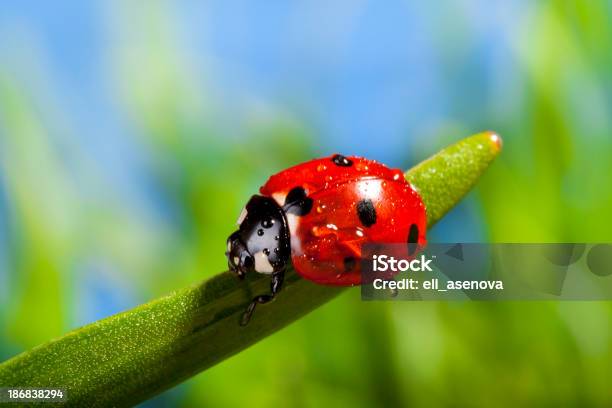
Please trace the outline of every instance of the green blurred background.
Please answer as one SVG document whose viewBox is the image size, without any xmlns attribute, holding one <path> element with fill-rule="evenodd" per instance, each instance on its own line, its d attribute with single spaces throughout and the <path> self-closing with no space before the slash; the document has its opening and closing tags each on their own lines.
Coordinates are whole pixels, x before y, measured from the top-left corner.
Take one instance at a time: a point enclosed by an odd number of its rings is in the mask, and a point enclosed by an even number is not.
<svg viewBox="0 0 612 408">
<path fill-rule="evenodd" d="M 367 156 L 405 169 L 450 143 L 479 130 L 494 129 L 504 136 L 504 152 L 471 195 L 431 231 L 429 241 L 500 242 L 611 242 L 612 200 L 612 43 L 610 2 L 485 1 L 397 2 L 355 1 L 257 2 L 231 1 L 193 2 L 5 1 L 0 8 L 0 361 L 67 331 L 225 270 L 224 246 L 241 206 L 270 174 L 296 162 L 335 152 Z M 358 290 L 351 290 L 296 323 L 234 357 L 150 401 L 142 406 L 416 406 L 612 406 L 612 306 L 609 302 L 411 303 L 361 303 Z"/>
</svg>

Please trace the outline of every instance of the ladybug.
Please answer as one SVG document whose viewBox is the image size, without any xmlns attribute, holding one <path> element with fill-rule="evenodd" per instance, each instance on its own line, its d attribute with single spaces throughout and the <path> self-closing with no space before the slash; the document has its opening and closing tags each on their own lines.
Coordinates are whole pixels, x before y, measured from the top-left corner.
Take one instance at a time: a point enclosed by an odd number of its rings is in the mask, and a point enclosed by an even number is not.
<svg viewBox="0 0 612 408">
<path fill-rule="evenodd" d="M 361 284 L 360 262 L 362 258 L 361 245 L 373 243 L 408 243 L 410 253 L 426 243 L 426 217 L 424 204 L 418 193 L 405 178 L 401 170 L 391 169 L 373 160 L 336 154 L 329 157 L 308 161 L 275 174 L 260 188 L 260 195 L 252 196 L 238 218 L 239 229 L 230 235 L 227 241 L 228 267 L 241 278 L 252 271 L 271 275 L 271 294 L 255 296 L 242 316 L 241 325 L 247 325 L 256 306 L 271 301 L 281 288 L 285 270 L 290 261 L 300 276 L 319 284 L 350 286 Z"/>
</svg>

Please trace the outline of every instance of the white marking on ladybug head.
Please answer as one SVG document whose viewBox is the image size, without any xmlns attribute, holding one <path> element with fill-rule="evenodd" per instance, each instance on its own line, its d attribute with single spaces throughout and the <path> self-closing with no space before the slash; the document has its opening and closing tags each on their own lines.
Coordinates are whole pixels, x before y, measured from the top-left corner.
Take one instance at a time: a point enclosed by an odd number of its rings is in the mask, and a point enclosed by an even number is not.
<svg viewBox="0 0 612 408">
<path fill-rule="evenodd" d="M 268 256 L 261 251 L 254 254 L 255 264 L 255 270 L 260 273 L 267 274 L 271 274 L 274 270 L 273 266 L 269 263 Z"/>
<path fill-rule="evenodd" d="M 290 236 L 293 237 L 297 236 L 297 232 L 299 225 L 300 221 L 300 217 L 296 215 L 290 213 L 286 213 L 288 228 Z M 302 253 L 301 243 L 301 239 L 290 239 L 292 251 L 296 251 L 298 253 Z"/>
<path fill-rule="evenodd" d="M 234 265 L 239 265 L 239 261 L 240 261 L 239 257 L 235 256 L 234 255 L 233 260 Z"/>
<path fill-rule="evenodd" d="M 300 221 L 299 216 L 290 213 L 286 213 L 287 222 L 288 226 L 289 232 L 292 235 L 296 233 L 298 228 L 299 223 Z"/>
<path fill-rule="evenodd" d="M 240 214 L 236 223 L 237 225 L 241 225 L 244 220 L 246 217 L 248 213 L 245 206 L 245 208 L 243 208 Z"/>
<path fill-rule="evenodd" d="M 272 193 L 272 198 L 275 200 L 278 205 L 282 207 L 285 203 L 286 198 L 287 194 L 285 193 L 274 193 L 273 195 Z"/>
</svg>

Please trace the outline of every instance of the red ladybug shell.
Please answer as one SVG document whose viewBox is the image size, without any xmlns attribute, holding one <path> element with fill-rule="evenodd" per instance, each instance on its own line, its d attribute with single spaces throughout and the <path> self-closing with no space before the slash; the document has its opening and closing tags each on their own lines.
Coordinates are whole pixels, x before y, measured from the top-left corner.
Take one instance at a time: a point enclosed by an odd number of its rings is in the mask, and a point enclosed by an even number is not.
<svg viewBox="0 0 612 408">
<path fill-rule="evenodd" d="M 419 195 L 406 180 L 401 170 L 389 168 L 377 162 L 363 158 L 335 155 L 330 157 L 313 160 L 290 168 L 272 176 L 260 190 L 261 195 L 272 197 L 281 207 L 291 190 L 302 187 L 310 201 L 307 213 L 303 215 L 286 214 L 289 227 L 291 246 L 291 259 L 296 271 L 305 278 L 320 284 L 349 286 L 361 284 L 360 262 L 362 245 L 369 243 L 408 243 L 426 245 L 426 220 L 425 207 Z"/>
</svg>

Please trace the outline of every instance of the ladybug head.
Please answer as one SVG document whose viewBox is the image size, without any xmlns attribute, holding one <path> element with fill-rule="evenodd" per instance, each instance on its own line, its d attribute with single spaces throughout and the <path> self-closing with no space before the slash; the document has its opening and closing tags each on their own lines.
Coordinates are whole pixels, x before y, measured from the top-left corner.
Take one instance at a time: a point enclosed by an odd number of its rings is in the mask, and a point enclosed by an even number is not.
<svg viewBox="0 0 612 408">
<path fill-rule="evenodd" d="M 257 195 L 253 195 L 243 210 L 238 220 L 239 229 L 229 236 L 227 243 L 227 249 L 228 265 L 231 271 L 242 277 L 247 273 L 253 271 L 269 274 L 284 269 L 290 254 L 289 233 L 284 210 L 271 198 Z"/>
</svg>

